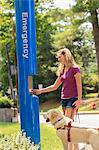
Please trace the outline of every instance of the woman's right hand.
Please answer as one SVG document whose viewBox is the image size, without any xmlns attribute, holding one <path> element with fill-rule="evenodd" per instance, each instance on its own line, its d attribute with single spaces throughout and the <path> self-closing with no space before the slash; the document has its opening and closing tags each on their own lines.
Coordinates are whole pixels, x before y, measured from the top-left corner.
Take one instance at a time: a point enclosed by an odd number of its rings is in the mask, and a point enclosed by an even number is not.
<svg viewBox="0 0 99 150">
<path fill-rule="evenodd" d="M 42 89 L 29 89 L 29 91 L 31 94 L 40 95 L 42 93 L 41 90 Z"/>
</svg>

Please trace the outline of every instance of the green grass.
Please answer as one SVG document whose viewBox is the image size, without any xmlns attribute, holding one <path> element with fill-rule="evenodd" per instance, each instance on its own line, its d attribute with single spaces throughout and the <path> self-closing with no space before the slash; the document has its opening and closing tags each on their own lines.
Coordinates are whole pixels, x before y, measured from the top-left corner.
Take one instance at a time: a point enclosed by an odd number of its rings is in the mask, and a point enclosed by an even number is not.
<svg viewBox="0 0 99 150">
<path fill-rule="evenodd" d="M 57 137 L 55 129 L 51 127 L 45 125 L 41 125 L 40 127 L 41 133 L 41 149 L 44 150 L 63 150 L 63 149 L 60 139 Z M 6 135 L 12 135 L 10 136 L 17 134 L 20 130 L 20 125 L 17 123 L 0 123 L 0 134 L 3 135 L 1 134 Z M 2 136 L 0 137 L 1 139 L 2 137 Z"/>
<path fill-rule="evenodd" d="M 57 137 L 55 129 L 51 127 L 49 127 L 45 125 L 41 125 L 41 149 L 44 150 L 63 150 L 63 149 L 60 139 Z"/>
<path fill-rule="evenodd" d="M 98 93 L 88 93 L 90 94 L 86 94 L 86 98 L 92 98 L 97 97 Z"/>
<path fill-rule="evenodd" d="M 0 121 L 0 134 L 10 135 L 15 133 L 15 134 L 19 132 L 20 130 L 20 125 L 17 123 L 1 123 Z"/>
</svg>

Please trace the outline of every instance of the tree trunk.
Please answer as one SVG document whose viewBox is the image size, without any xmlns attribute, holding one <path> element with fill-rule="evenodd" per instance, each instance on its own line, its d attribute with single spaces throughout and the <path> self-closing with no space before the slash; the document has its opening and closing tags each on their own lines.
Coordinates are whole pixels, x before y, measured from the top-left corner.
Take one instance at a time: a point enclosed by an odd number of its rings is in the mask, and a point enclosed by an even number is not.
<svg viewBox="0 0 99 150">
<path fill-rule="evenodd" d="M 94 11 L 91 11 L 92 23 L 93 29 L 93 33 L 95 45 L 96 51 L 97 63 L 98 77 L 98 98 L 99 96 L 99 32 L 98 19 L 98 15 L 96 10 L 92 10 Z"/>
<path fill-rule="evenodd" d="M 17 92 L 17 96 L 15 102 L 17 103 L 15 103 L 17 110 L 18 108 L 18 74 L 17 65 L 17 61 L 16 50 L 14 53 L 14 63 L 16 72 L 15 73 L 15 79 Z"/>
<path fill-rule="evenodd" d="M 7 44 L 6 47 L 6 51 L 7 59 L 8 73 L 9 84 L 11 92 L 11 98 L 13 99 L 14 98 L 13 91 L 13 85 L 12 81 L 11 74 L 10 62 L 9 53 L 9 48 Z"/>
</svg>

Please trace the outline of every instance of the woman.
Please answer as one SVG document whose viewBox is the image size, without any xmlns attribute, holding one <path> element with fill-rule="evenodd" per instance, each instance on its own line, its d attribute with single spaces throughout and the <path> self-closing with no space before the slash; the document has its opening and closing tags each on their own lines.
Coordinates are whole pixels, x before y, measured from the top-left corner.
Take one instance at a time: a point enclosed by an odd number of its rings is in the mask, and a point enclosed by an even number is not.
<svg viewBox="0 0 99 150">
<path fill-rule="evenodd" d="M 81 77 L 80 70 L 78 66 L 75 62 L 73 57 L 70 51 L 66 48 L 62 49 L 61 49 L 57 52 L 57 56 L 59 63 L 59 64 L 57 72 L 58 77 L 57 78 L 54 84 L 45 88 L 39 89 L 30 90 L 31 93 L 38 95 L 42 93 L 45 93 L 50 92 L 55 90 L 62 84 L 61 98 L 61 102 L 64 115 L 70 118 L 74 119 L 74 116 L 80 105 L 82 97 L 82 88 Z M 69 145 L 69 149 L 72 150 L 72 147 L 70 143 Z"/>
</svg>

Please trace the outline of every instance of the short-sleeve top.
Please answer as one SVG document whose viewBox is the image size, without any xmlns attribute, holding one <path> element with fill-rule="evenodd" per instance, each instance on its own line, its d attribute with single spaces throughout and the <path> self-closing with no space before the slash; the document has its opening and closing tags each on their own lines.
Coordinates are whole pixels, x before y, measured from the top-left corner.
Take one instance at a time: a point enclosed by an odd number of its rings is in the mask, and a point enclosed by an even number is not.
<svg viewBox="0 0 99 150">
<path fill-rule="evenodd" d="M 77 87 L 76 83 L 76 79 L 75 79 L 74 75 L 79 72 L 80 74 L 80 69 L 77 65 L 77 68 L 76 66 L 74 67 L 70 67 L 67 72 L 65 72 L 62 74 L 60 76 L 62 83 L 63 83 L 61 93 L 61 99 L 71 98 L 76 97 L 78 97 Z"/>
</svg>

